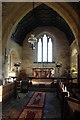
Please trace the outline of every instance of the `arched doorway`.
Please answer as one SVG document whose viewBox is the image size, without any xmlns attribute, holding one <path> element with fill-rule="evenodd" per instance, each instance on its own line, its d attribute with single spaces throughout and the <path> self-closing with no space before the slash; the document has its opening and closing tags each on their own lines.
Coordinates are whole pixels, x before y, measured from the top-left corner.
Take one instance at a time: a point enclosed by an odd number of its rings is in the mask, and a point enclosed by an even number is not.
<svg viewBox="0 0 80 120">
<path fill-rule="evenodd" d="M 9 70 L 8 74 L 9 72 L 8 77 L 10 74 L 10 73 L 14 72 L 16 77 L 16 69 L 15 64 L 19 64 L 20 63 L 20 59 L 18 54 L 16 50 L 14 49 L 12 49 L 9 54 L 8 65 L 8 72 Z M 21 68 L 18 68 L 18 72 L 19 70 Z M 10 77 L 11 77 L 11 76 L 10 75 Z"/>
</svg>

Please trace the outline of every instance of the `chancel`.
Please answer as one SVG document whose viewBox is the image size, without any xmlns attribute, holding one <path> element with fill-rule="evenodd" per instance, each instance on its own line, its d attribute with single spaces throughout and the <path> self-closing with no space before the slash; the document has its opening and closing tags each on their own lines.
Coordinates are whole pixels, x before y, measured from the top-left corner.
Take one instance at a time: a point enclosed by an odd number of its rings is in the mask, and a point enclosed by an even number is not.
<svg viewBox="0 0 80 120">
<path fill-rule="evenodd" d="M 2 55 L 2 75 L 0 75 L 0 106 L 2 104 L 2 119 L 4 120 L 9 119 L 13 119 L 17 120 L 21 119 L 38 120 L 36 119 L 45 120 L 49 119 L 52 120 L 80 120 L 80 21 L 80 2 L 48 2 L 2 2 L 2 54 L 0 50 L 0 52 Z"/>
</svg>

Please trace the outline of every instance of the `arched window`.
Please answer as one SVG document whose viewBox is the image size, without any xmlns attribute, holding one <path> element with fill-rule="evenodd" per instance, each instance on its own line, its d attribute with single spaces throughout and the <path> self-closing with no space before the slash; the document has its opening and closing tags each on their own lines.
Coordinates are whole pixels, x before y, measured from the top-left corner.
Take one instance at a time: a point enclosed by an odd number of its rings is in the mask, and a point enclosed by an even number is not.
<svg viewBox="0 0 80 120">
<path fill-rule="evenodd" d="M 42 60 L 42 44 L 41 39 L 39 39 L 38 46 L 38 62 L 41 62 Z"/>
<path fill-rule="evenodd" d="M 38 60 L 37 58 L 38 62 L 52 62 L 52 41 L 50 37 L 45 34 L 44 35 L 44 36 L 40 38 L 39 37 L 38 46 L 38 53 L 37 51 L 38 55 Z"/>
</svg>

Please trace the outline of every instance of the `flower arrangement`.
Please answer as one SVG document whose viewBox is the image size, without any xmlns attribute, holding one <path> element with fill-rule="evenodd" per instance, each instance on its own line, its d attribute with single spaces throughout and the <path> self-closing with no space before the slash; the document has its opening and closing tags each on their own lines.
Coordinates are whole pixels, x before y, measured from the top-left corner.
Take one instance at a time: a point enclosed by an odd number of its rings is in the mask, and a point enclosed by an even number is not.
<svg viewBox="0 0 80 120">
<path fill-rule="evenodd" d="M 73 68 L 72 66 L 71 71 L 73 74 L 76 70 L 76 68 L 74 67 Z"/>
</svg>

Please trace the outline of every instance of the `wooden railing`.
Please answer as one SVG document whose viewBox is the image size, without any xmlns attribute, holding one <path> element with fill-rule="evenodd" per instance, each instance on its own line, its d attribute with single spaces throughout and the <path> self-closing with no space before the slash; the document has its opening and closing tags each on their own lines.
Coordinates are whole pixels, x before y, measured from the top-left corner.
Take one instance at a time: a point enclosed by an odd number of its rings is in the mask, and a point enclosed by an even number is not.
<svg viewBox="0 0 80 120">
<path fill-rule="evenodd" d="M 53 83 L 55 81 L 53 80 L 65 82 L 70 83 L 68 82 L 73 83 L 74 80 L 76 79 L 77 81 L 77 78 L 69 78 L 67 77 L 68 78 L 61 77 L 57 78 L 59 77 L 47 77 L 49 78 L 45 77 L 36 77 L 30 76 L 27 78 L 31 81 L 33 79 L 52 79 Z"/>
</svg>

